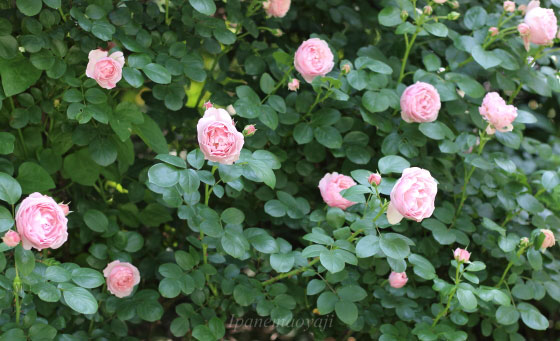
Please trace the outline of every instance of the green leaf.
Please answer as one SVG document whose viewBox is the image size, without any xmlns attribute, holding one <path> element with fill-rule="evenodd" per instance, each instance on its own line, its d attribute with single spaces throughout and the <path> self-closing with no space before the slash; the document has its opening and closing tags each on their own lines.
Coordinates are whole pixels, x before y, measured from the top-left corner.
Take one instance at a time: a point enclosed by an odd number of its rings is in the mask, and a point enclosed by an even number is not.
<svg viewBox="0 0 560 341">
<path fill-rule="evenodd" d="M 20 165 L 17 178 L 16 179 L 20 184 L 22 189 L 22 193 L 27 194 L 35 192 L 44 192 L 51 189 L 55 188 L 55 185 L 52 179 L 48 173 L 44 168 L 33 162 L 25 162 Z"/>
<path fill-rule="evenodd" d="M 139 302 L 137 309 L 137 313 L 140 318 L 146 321 L 150 322 L 154 322 L 160 320 L 164 312 L 162 305 L 158 301 L 152 300 L 147 301 Z"/>
<path fill-rule="evenodd" d="M 366 258 L 374 255 L 378 252 L 380 248 L 379 239 L 376 235 L 367 235 L 359 240 L 356 246 L 356 256 L 359 258 Z"/>
<path fill-rule="evenodd" d="M 63 291 L 63 296 L 65 301 L 68 306 L 77 312 L 83 314 L 93 314 L 97 312 L 98 306 L 97 301 L 89 291 L 83 288 L 79 287 L 71 287 Z"/>
<path fill-rule="evenodd" d="M 159 163 L 151 167 L 148 172 L 148 178 L 150 182 L 158 186 L 163 187 L 171 187 L 178 183 L 180 178 L 180 173 L 177 169 L 173 167 L 163 163 Z"/>
<path fill-rule="evenodd" d="M 406 241 L 399 237 L 399 235 L 392 233 L 386 233 L 381 235 L 380 241 L 380 245 L 381 249 L 385 254 L 387 256 L 396 259 L 404 259 L 409 255 L 410 251 L 409 245 L 406 242 Z"/>
<path fill-rule="evenodd" d="M 390 156 L 385 156 L 381 158 L 378 162 L 378 168 L 382 174 L 393 173 L 402 173 L 403 170 L 410 167 L 410 163 L 402 157 L 395 155 L 388 155 Z"/>
<path fill-rule="evenodd" d="M 346 285 L 337 289 L 337 293 L 341 300 L 351 302 L 357 302 L 361 301 L 367 297 L 367 292 L 361 287 L 357 285 Z"/>
<path fill-rule="evenodd" d="M 329 271 L 332 273 L 336 273 L 341 271 L 343 270 L 345 266 L 345 262 L 333 251 L 335 250 L 325 250 L 320 253 L 320 261 L 323 266 Z"/>
<path fill-rule="evenodd" d="M 163 278 L 159 283 L 158 289 L 162 296 L 168 298 L 174 298 L 178 296 L 180 294 L 181 290 L 181 283 L 178 279 L 172 278 Z"/>
<path fill-rule="evenodd" d="M 343 301 L 338 301 L 335 305 L 335 311 L 338 318 L 343 322 L 349 325 L 353 324 L 357 320 L 358 316 L 358 309 L 356 304 L 342 300 Z"/>
<path fill-rule="evenodd" d="M 527 252 L 527 256 L 529 263 L 533 269 L 533 270 L 538 271 L 542 270 L 543 264 L 542 265 L 543 262 L 541 253 L 533 248 L 530 248 Z"/>
<path fill-rule="evenodd" d="M 224 250 L 230 255 L 235 258 L 242 258 L 249 249 L 250 248 L 250 244 L 242 234 L 230 228 L 226 228 L 225 232 L 221 239 L 221 244 Z"/>
<path fill-rule="evenodd" d="M 252 289 L 243 284 L 239 284 L 234 288 L 233 295 L 235 302 L 242 306 L 247 306 L 253 303 L 256 297 Z"/>
<path fill-rule="evenodd" d="M 184 317 L 176 317 L 172 322 L 170 326 L 170 330 L 174 337 L 181 337 L 185 336 L 188 331 L 190 330 L 190 326 L 189 319 Z"/>
<path fill-rule="evenodd" d="M 155 121 L 147 115 L 143 113 L 144 120 L 142 124 L 135 124 L 133 131 L 138 134 L 143 141 L 158 154 L 166 154 L 170 151 L 168 149 L 167 142 L 160 128 Z"/>
<path fill-rule="evenodd" d="M 422 123 L 419 126 L 419 130 L 426 136 L 432 139 L 437 140 L 441 140 L 446 137 L 452 140 L 456 137 L 451 130 L 445 124 L 438 121 L 434 121 L 436 122 Z"/>
<path fill-rule="evenodd" d="M 277 254 L 272 254 L 270 257 L 270 262 L 271 266 L 276 272 L 283 273 L 289 272 L 292 268 L 294 264 L 295 260 L 294 255 L 291 253 L 284 254 L 276 253 Z"/>
<path fill-rule="evenodd" d="M 38 295 L 40 299 L 46 302 L 57 302 L 61 299 L 61 294 L 60 290 L 53 285 L 49 283 L 40 283 L 38 284 L 32 288 L 34 292 Z"/>
<path fill-rule="evenodd" d="M 53 340 L 57 333 L 57 329 L 52 326 L 48 325 L 44 323 L 34 323 L 29 330 L 29 336 L 32 341 L 36 341 Z"/>
<path fill-rule="evenodd" d="M 436 22 L 432 23 L 425 23 L 423 27 L 427 31 L 431 34 L 438 37 L 447 37 L 448 33 L 448 30 L 446 25 L 442 23 Z"/>
<path fill-rule="evenodd" d="M 559 177 L 557 172 L 549 171 L 545 171 L 542 176 L 541 182 L 543 186 L 546 190 L 550 192 L 560 184 L 560 177 Z"/>
<path fill-rule="evenodd" d="M 338 296 L 334 293 L 330 291 L 325 291 L 318 297 L 317 302 L 317 308 L 319 312 L 321 315 L 325 315 L 331 313 L 335 308 L 335 306 L 338 301 Z"/>
<path fill-rule="evenodd" d="M 382 112 L 388 109 L 390 104 L 389 97 L 385 96 L 378 92 L 367 91 L 362 98 L 362 105 L 370 112 L 374 113 L 378 112 Z"/>
<path fill-rule="evenodd" d="M 411 254 L 408 258 L 409 262 L 414 265 L 413 269 L 415 274 L 424 279 L 429 280 L 433 280 L 436 276 L 435 269 L 433 265 L 431 264 L 429 260 L 417 254 Z"/>
<path fill-rule="evenodd" d="M 293 133 L 293 137 L 295 141 L 299 144 L 306 144 L 312 141 L 313 137 L 313 130 L 311 126 L 309 124 L 305 123 L 300 123 L 294 128 Z"/>
<path fill-rule="evenodd" d="M 0 199 L 10 204 L 15 204 L 21 196 L 22 193 L 22 189 L 19 183 L 12 177 L 7 174 L 0 172 Z"/>
<path fill-rule="evenodd" d="M 518 321 L 520 315 L 516 308 L 511 306 L 500 306 L 496 311 L 496 318 L 497 322 L 503 325 L 511 325 Z"/>
<path fill-rule="evenodd" d="M 344 211 L 341 209 L 337 207 L 329 207 L 327 211 L 326 218 L 327 223 L 334 228 L 338 228 L 342 226 L 346 220 Z"/>
<path fill-rule="evenodd" d="M 325 127 L 318 127 L 314 129 L 314 135 L 316 140 L 321 144 L 330 149 L 339 149 L 342 145 L 342 137 L 340 133 L 336 128 L 329 126 Z"/>
<path fill-rule="evenodd" d="M 384 26 L 393 27 L 391 26 L 396 26 L 402 23 L 401 14 L 401 10 L 397 7 L 392 5 L 387 7 L 386 7 L 381 10 L 378 15 L 378 19 L 380 24 Z"/>
<path fill-rule="evenodd" d="M 28 16 L 32 16 L 37 15 L 41 11 L 42 5 L 42 0 L 16 0 L 16 5 L 19 11 L 25 15 Z"/>
<path fill-rule="evenodd" d="M 35 257 L 32 251 L 23 249 L 21 244 L 15 248 L 15 262 L 20 275 L 25 276 L 30 275 L 33 270 L 35 266 Z"/>
<path fill-rule="evenodd" d="M 187 193 L 192 193 L 197 191 L 200 185 L 200 179 L 198 175 L 195 170 L 191 169 L 180 170 L 179 184 L 183 190 Z"/>
<path fill-rule="evenodd" d="M 104 137 L 94 139 L 88 147 L 92 160 L 101 166 L 105 167 L 111 165 L 117 158 L 118 153 L 117 151 L 117 147 L 111 138 Z"/>
<path fill-rule="evenodd" d="M 505 228 L 502 227 L 497 224 L 491 220 L 485 217 L 483 217 L 482 226 L 490 230 L 491 230 L 495 231 L 499 233 L 503 236 L 505 236 L 505 232 L 506 232 Z"/>
<path fill-rule="evenodd" d="M 0 232 L 2 232 L 6 231 L 11 228 L 14 224 L 15 221 L 11 213 L 8 209 L 3 206 L 0 206 Z"/>
<path fill-rule="evenodd" d="M 502 61 L 499 56 L 498 56 L 491 51 L 486 51 L 479 45 L 475 45 L 471 52 L 473 57 L 475 61 L 485 69 L 488 69 L 500 65 Z"/>
<path fill-rule="evenodd" d="M 150 63 L 143 67 L 143 71 L 149 79 L 156 83 L 161 84 L 167 84 L 171 83 L 171 75 L 168 70 L 164 67 L 158 64 L 154 63 Z"/>
<path fill-rule="evenodd" d="M 314 279 L 310 281 L 309 282 L 306 289 L 306 294 L 309 295 L 315 295 L 321 292 L 326 288 L 326 284 L 324 280 Z"/>
<path fill-rule="evenodd" d="M 92 230 L 96 232 L 103 233 L 108 229 L 109 223 L 108 219 L 104 213 L 98 210 L 94 209 L 88 209 L 84 215 L 84 221 L 88 227 Z"/>
<path fill-rule="evenodd" d="M 475 30 L 481 28 L 486 24 L 487 17 L 487 13 L 483 8 L 479 6 L 475 6 L 470 8 L 465 14 L 463 22 L 466 27 L 471 30 Z"/>
<path fill-rule="evenodd" d="M 0 154 L 4 155 L 13 153 L 14 149 L 15 136 L 9 133 L 5 132 L 0 132 Z"/>
<path fill-rule="evenodd" d="M 18 44 L 17 40 L 13 37 L 9 35 L 0 35 L 0 58 L 7 59 L 11 59 L 15 57 L 17 55 L 18 51 Z"/>
<path fill-rule="evenodd" d="M 70 281 L 71 277 L 71 276 L 70 272 L 62 267 L 58 266 L 49 266 L 46 270 L 45 275 L 46 279 L 50 281 L 61 283 Z"/>
<path fill-rule="evenodd" d="M 124 67 L 122 70 L 122 75 L 126 81 L 127 82 L 134 88 L 138 88 L 142 86 L 144 82 L 144 78 L 141 72 L 138 70 L 134 68 L 128 67 Z"/>
<path fill-rule="evenodd" d="M 214 341 L 217 339 L 216 338 L 210 329 L 205 325 L 197 325 L 193 330 L 192 335 L 194 338 L 200 341 Z"/>
<path fill-rule="evenodd" d="M 457 291 L 457 297 L 459 301 L 459 302 L 464 309 L 468 311 L 473 310 L 477 307 L 477 300 L 473 293 L 469 290 L 468 290 L 460 288 Z"/>
<path fill-rule="evenodd" d="M 286 216 L 287 208 L 281 201 L 274 199 L 266 202 L 264 206 L 264 209 L 267 214 L 273 217 L 283 217 L 285 214 Z"/>
<path fill-rule="evenodd" d="M 197 11 L 205 15 L 210 16 L 214 14 L 216 10 L 216 6 L 213 0 L 189 0 L 190 5 Z"/>
<path fill-rule="evenodd" d="M 526 193 L 516 197 L 516 199 L 518 203 L 522 208 L 530 213 L 534 214 L 538 214 L 542 212 L 544 210 L 544 206 L 533 196 L 530 194 Z"/>
<path fill-rule="evenodd" d="M 84 288 L 88 288 L 89 289 L 98 287 L 104 284 L 105 280 L 102 274 L 95 270 L 87 268 L 77 268 L 72 271 L 71 275 L 72 277 L 72 281 Z"/>
<path fill-rule="evenodd" d="M 0 59 L 0 74 L 5 96 L 10 97 L 16 94 L 18 94 L 26 90 L 31 86 L 35 84 L 40 77 L 42 72 L 34 67 L 29 60 L 20 55 L 9 60 Z"/>
<path fill-rule="evenodd" d="M 530 304 L 524 302 L 520 302 L 517 307 L 521 315 L 522 321 L 530 328 L 536 330 L 546 330 L 549 326 L 549 322 L 547 318 L 539 312 L 537 308 L 536 308 Z"/>
<path fill-rule="evenodd" d="M 222 212 L 221 217 L 222 221 L 223 221 L 228 224 L 242 224 L 245 219 L 245 217 L 244 213 L 240 210 L 236 208 L 230 207 L 232 208 L 228 208 Z"/>
</svg>

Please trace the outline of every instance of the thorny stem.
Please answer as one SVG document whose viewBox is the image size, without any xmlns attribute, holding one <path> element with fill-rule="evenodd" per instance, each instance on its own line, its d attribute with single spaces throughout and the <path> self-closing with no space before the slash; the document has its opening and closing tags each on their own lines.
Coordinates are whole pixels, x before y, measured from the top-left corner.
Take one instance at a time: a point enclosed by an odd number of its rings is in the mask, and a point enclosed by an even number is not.
<svg viewBox="0 0 560 341">
<path fill-rule="evenodd" d="M 507 275 L 507 274 L 513 265 L 513 260 L 510 260 L 500 279 L 498 283 L 495 287 L 499 289 L 503 282 L 504 283 L 505 278 Z M 521 247 L 520 248 L 517 253 L 515 259 L 518 259 L 525 251 L 528 247 L 532 245 L 533 244 L 528 244 Z"/>
<path fill-rule="evenodd" d="M 204 243 L 203 239 L 204 237 L 204 233 L 201 228 L 200 231 L 200 238 L 202 246 L 203 252 L 203 260 L 204 264 L 208 264 L 208 244 Z M 218 293 L 216 287 L 210 282 L 210 278 L 209 274 L 206 274 L 205 277 L 209 287 L 214 295 L 218 297 Z M 208 184 L 206 184 L 205 187 L 205 206 L 207 206 L 208 208 L 209 198 L 211 193 L 211 189 L 210 189 Z M 218 167 L 213 165 L 212 170 L 212 174 L 213 176 Z"/>
</svg>

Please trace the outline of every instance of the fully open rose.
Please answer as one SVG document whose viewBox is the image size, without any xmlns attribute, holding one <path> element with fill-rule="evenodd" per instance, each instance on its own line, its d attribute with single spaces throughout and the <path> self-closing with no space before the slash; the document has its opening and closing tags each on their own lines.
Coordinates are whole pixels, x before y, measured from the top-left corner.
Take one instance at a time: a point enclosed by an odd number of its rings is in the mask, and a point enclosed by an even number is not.
<svg viewBox="0 0 560 341">
<path fill-rule="evenodd" d="M 311 83 L 316 76 L 324 76 L 332 70 L 334 66 L 334 57 L 327 43 L 319 38 L 312 38 L 303 42 L 299 47 L 295 54 L 294 65 L 296 69 L 308 83 Z"/>
<path fill-rule="evenodd" d="M 320 180 L 319 185 L 320 192 L 323 199 L 328 206 L 340 208 L 344 210 L 349 207 L 355 204 L 355 202 L 352 202 L 344 198 L 339 192 L 343 190 L 351 187 L 357 184 L 354 181 L 351 177 L 335 172 L 331 173 L 328 173 Z"/>
<path fill-rule="evenodd" d="M 239 159 L 239 156 L 244 143 L 244 137 L 242 133 L 238 132 L 230 115 L 226 110 L 211 107 L 205 111 L 204 115 L 198 122 L 197 126 L 199 146 L 204 155 L 206 160 L 226 164 L 232 164 Z"/>
<path fill-rule="evenodd" d="M 441 106 L 440 97 L 437 89 L 430 84 L 423 82 L 418 82 L 408 87 L 407 87 L 401 96 L 400 100 L 401 110 L 401 116 L 403 120 L 409 123 L 415 122 L 419 123 L 436 121 Z"/>
<path fill-rule="evenodd" d="M 137 268 L 133 265 L 129 263 L 116 260 L 108 264 L 106 268 L 102 271 L 107 281 L 107 288 L 111 293 L 120 298 L 128 296 L 132 293 L 134 286 L 140 282 L 140 274 Z"/>
<path fill-rule="evenodd" d="M 39 250 L 50 248 L 54 249 L 58 248 L 66 241 L 68 236 L 67 229 L 67 219 L 63 208 L 50 197 L 39 193 L 33 193 L 23 200 L 19 206 L 15 217 L 16 221 L 17 230 L 21 238 L 23 247 L 28 250 L 32 248 Z"/>
<path fill-rule="evenodd" d="M 86 75 L 91 78 L 95 79 L 101 88 L 111 89 L 115 87 L 122 77 L 122 69 L 125 63 L 125 60 L 122 52 L 118 51 L 108 55 L 108 52 L 100 49 L 90 51 L 88 56 L 89 60 L 86 70 Z"/>
</svg>

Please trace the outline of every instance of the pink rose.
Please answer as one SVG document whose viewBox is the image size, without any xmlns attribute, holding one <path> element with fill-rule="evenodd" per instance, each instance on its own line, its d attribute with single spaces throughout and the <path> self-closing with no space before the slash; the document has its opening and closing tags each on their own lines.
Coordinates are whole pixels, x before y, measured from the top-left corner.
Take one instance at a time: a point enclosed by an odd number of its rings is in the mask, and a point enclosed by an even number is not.
<svg viewBox="0 0 560 341">
<path fill-rule="evenodd" d="M 530 42 L 539 45 L 547 45 L 552 44 L 553 39 L 556 37 L 557 29 L 557 19 L 552 9 L 547 9 L 538 7 L 538 1 L 536 5 L 532 1 L 527 9 L 527 14 L 525 15 L 524 22 L 529 28 L 529 32 L 528 37 Z"/>
<path fill-rule="evenodd" d="M 122 75 L 122 69 L 125 63 L 123 53 L 119 51 L 115 52 L 108 56 L 108 52 L 100 49 L 90 51 L 88 56 L 89 60 L 86 70 L 86 75 L 90 78 L 95 79 L 101 88 L 111 89 L 115 87 L 117 82 L 121 81 Z"/>
<path fill-rule="evenodd" d="M 443 4 L 447 2 L 447 0 L 434 0 L 435 3 L 439 4 Z"/>
<path fill-rule="evenodd" d="M 18 232 L 22 240 L 23 247 L 27 250 L 34 248 L 40 250 L 47 248 L 57 249 L 67 240 L 67 219 L 63 210 L 51 197 L 35 192 L 30 195 L 21 202 L 17 211 L 15 219 Z"/>
<path fill-rule="evenodd" d="M 505 101 L 501 98 L 499 94 L 495 92 L 489 92 L 484 98 L 482 104 L 479 108 L 479 112 L 482 116 L 489 124 L 488 128 L 486 130 L 488 134 L 494 134 L 495 130 L 502 132 L 507 132 L 513 130 L 513 126 L 512 123 L 517 116 L 517 108 L 512 105 L 507 105 Z"/>
<path fill-rule="evenodd" d="M 520 23 L 517 27 L 519 33 L 523 40 L 524 46 L 527 51 L 529 51 L 530 47 L 530 39 L 529 41 L 530 28 L 527 24 L 523 23 Z"/>
<path fill-rule="evenodd" d="M 471 253 L 466 250 L 458 248 L 453 251 L 455 260 L 456 260 L 459 262 L 467 263 L 471 262 L 469 260 Z"/>
<path fill-rule="evenodd" d="M 312 38 L 303 42 L 295 53 L 294 64 L 296 69 L 308 83 L 311 83 L 316 76 L 324 76 L 332 70 L 334 66 L 334 57 L 327 43 L 319 38 Z"/>
<path fill-rule="evenodd" d="M 438 91 L 430 84 L 422 82 L 419 82 L 407 87 L 401 96 L 400 100 L 401 110 L 401 118 L 408 123 L 416 122 L 419 123 L 436 121 L 441 106 L 440 97 Z"/>
<path fill-rule="evenodd" d="M 328 206 L 332 207 L 336 207 L 340 208 L 344 210 L 351 206 L 355 204 L 355 202 L 352 202 L 342 197 L 340 191 L 351 187 L 357 184 L 354 181 L 351 177 L 334 172 L 332 173 L 327 173 L 320 181 L 318 186 L 320 190 L 323 199 Z"/>
<path fill-rule="evenodd" d="M 514 12 L 516 7 L 515 2 L 511 1 L 505 1 L 503 5 L 504 10 L 507 12 Z"/>
<path fill-rule="evenodd" d="M 526 13 L 527 7 L 526 5 L 519 5 L 518 7 L 518 11 L 519 11 L 524 15 Z"/>
<path fill-rule="evenodd" d="M 140 282 L 140 274 L 137 268 L 133 265 L 129 263 L 116 260 L 108 264 L 106 268 L 103 271 L 107 284 L 107 289 L 118 298 L 122 298 L 128 296 L 132 293 L 134 286 Z"/>
<path fill-rule="evenodd" d="M 21 239 L 18 233 L 12 230 L 9 230 L 3 237 L 2 239 L 5 244 L 9 247 L 14 247 L 18 245 Z"/>
<path fill-rule="evenodd" d="M 297 91 L 299 89 L 300 83 L 298 79 L 294 78 L 288 83 L 288 89 L 291 91 Z"/>
<path fill-rule="evenodd" d="M 244 138 L 243 134 L 237 131 L 234 123 L 231 117 L 227 111 L 223 109 L 212 108 L 206 110 L 203 117 L 198 121 L 197 128 L 199 146 L 204 155 L 206 160 L 226 164 L 232 164 L 239 159 L 240 153 L 244 143 Z"/>
<path fill-rule="evenodd" d="M 491 27 L 490 26 L 489 31 L 491 34 L 491 36 L 495 36 L 498 35 L 499 31 L 500 30 L 496 27 Z"/>
<path fill-rule="evenodd" d="M 204 106 L 205 110 L 206 110 L 213 107 L 213 104 L 209 101 L 208 101 L 204 103 Z"/>
<path fill-rule="evenodd" d="M 291 4 L 291 0 L 268 0 L 263 3 L 263 7 L 265 11 L 269 16 L 281 18 L 285 16 L 289 10 Z"/>
<path fill-rule="evenodd" d="M 539 231 L 545 235 L 545 239 L 543 241 L 541 245 L 541 249 L 545 249 L 555 245 L 555 237 L 552 231 L 547 229 L 542 229 Z"/>
<path fill-rule="evenodd" d="M 372 173 L 368 178 L 368 182 L 373 185 L 374 184 L 378 186 L 381 182 L 381 175 L 378 173 Z"/>
<path fill-rule="evenodd" d="M 389 283 L 391 287 L 396 288 L 401 288 L 406 284 L 408 280 L 407 276 L 405 272 L 397 273 L 392 271 L 390 275 L 389 276 Z"/>
<path fill-rule="evenodd" d="M 387 210 L 387 218 L 390 224 L 397 224 L 405 217 L 419 222 L 431 216 L 435 208 L 434 203 L 437 192 L 437 183 L 428 170 L 415 167 L 404 169 L 401 177 L 395 184 L 390 195 L 390 203 Z"/>
</svg>

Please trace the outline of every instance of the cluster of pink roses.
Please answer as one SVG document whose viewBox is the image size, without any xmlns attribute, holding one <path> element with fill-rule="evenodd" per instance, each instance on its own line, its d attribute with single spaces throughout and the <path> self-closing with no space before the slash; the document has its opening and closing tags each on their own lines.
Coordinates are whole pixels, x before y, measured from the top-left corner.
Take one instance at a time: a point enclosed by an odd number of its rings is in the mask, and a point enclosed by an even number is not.
<svg viewBox="0 0 560 341">
<path fill-rule="evenodd" d="M 17 232 L 13 230 L 7 231 L 1 240 L 9 247 L 15 247 L 21 242 L 24 249 L 29 250 L 33 247 L 39 251 L 47 248 L 56 249 L 63 245 L 67 240 L 68 235 L 67 230 L 67 220 L 66 216 L 70 213 L 69 206 L 63 203 L 57 204 L 52 197 L 35 192 L 31 194 L 20 203 L 15 217 Z M 104 274 L 107 280 L 107 289 L 117 297 L 124 297 L 130 295 L 135 285 L 139 283 L 140 277 L 138 269 L 132 264 L 115 261 L 105 267 Z"/>
</svg>

